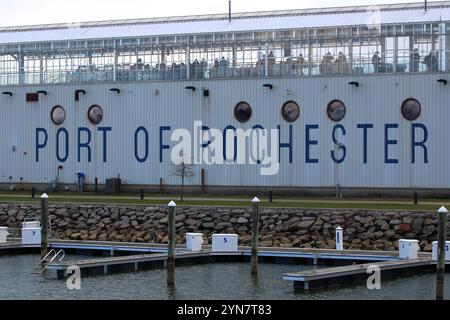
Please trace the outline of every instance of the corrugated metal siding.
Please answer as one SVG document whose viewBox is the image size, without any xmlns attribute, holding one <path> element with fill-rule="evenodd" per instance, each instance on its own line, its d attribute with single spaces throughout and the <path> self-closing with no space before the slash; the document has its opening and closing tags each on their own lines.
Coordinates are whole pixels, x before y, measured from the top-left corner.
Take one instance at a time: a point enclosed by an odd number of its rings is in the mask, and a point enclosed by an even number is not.
<svg viewBox="0 0 450 320">
<path fill-rule="evenodd" d="M 269 130 L 281 125 L 281 142 L 288 142 L 289 125 L 281 116 L 281 106 L 288 100 L 297 100 L 301 109 L 300 119 L 293 124 L 293 163 L 289 165 L 288 150 L 282 149 L 279 175 L 262 177 L 258 165 L 245 165 L 195 166 L 196 176 L 186 183 L 199 185 L 201 168 L 206 169 L 207 185 L 244 186 L 331 187 L 338 183 L 346 187 L 448 188 L 450 179 L 450 172 L 447 168 L 450 155 L 449 101 L 450 89 L 436 82 L 438 78 L 450 78 L 449 74 L 440 75 L 420 74 L 397 74 L 368 76 L 249 80 L 217 80 L 182 82 L 159 82 L 112 84 L 35 86 L 13 87 L 6 89 L 14 93 L 13 97 L 0 96 L 1 121 L 0 132 L 3 137 L 0 141 L 1 159 L 0 182 L 19 182 L 22 176 L 24 182 L 47 183 L 56 177 L 59 163 L 56 158 L 56 133 L 58 129 L 50 120 L 50 111 L 56 105 L 63 105 L 68 116 L 63 126 L 70 134 L 68 160 L 62 164 L 61 181 L 65 183 L 76 183 L 76 172 L 86 172 L 88 184 L 98 177 L 101 181 L 119 174 L 125 183 L 158 185 L 160 176 L 169 184 L 178 183 L 178 178 L 172 174 L 174 167 L 170 162 L 170 151 L 164 151 L 164 165 L 159 164 L 159 127 L 186 128 L 192 132 L 194 121 L 203 121 L 204 125 L 222 130 L 228 125 L 248 129 L 259 123 Z M 422 103 L 422 115 L 415 123 L 424 123 L 428 129 L 429 137 L 427 144 L 429 163 L 424 165 L 422 149 L 417 148 L 417 164 L 411 164 L 412 140 L 411 123 L 403 118 L 400 111 L 401 103 L 411 96 Z M 326 115 L 327 104 L 333 99 L 341 99 L 347 105 L 347 116 L 341 123 L 346 128 L 346 136 L 342 139 L 348 150 L 344 164 L 337 165 L 331 160 L 333 123 Z M 134 131 L 141 126 L 146 127 L 149 133 L 149 160 L 140 164 L 134 157 Z M 92 163 L 87 162 L 86 150 L 82 152 L 82 163 L 77 162 L 77 127 L 88 127 L 92 132 Z M 384 164 L 384 124 L 396 123 L 400 127 L 390 131 L 391 139 L 398 139 L 398 145 L 389 147 L 390 156 L 400 159 L 398 164 Z M 305 164 L 305 127 L 309 124 L 317 124 L 321 129 L 312 131 L 311 138 L 319 141 L 319 146 L 311 146 L 311 156 L 320 160 L 319 164 Z M 253 117 L 247 124 L 240 124 L 234 118 L 233 110 L 238 101 L 247 101 L 253 108 Z M 46 128 L 49 135 L 48 147 L 40 151 L 40 162 L 35 161 L 36 127 Z M 87 110 L 93 103 L 103 107 L 104 121 L 98 126 L 91 125 L 87 119 Z M 368 131 L 368 163 L 363 165 L 363 131 L 356 128 L 359 123 L 369 123 L 375 126 Z M 96 127 L 112 127 L 112 132 L 108 133 L 107 163 L 103 163 L 103 137 Z M 46 89 L 49 96 L 41 95 L 39 103 L 25 103 L 25 93 Z M 85 89 L 87 93 L 77 102 L 73 101 L 75 89 Z M 359 89 L 348 85 L 352 79 L 360 82 Z M 210 98 L 203 98 L 202 87 L 210 90 Z M 108 90 L 115 86 L 122 90 L 120 96 Z M 193 84 L 198 90 L 194 93 L 184 88 Z M 171 132 L 166 132 L 163 139 L 166 143 L 170 141 Z M 265 83 L 273 83 L 273 91 L 261 86 Z M 16 152 L 12 152 L 12 144 L 17 146 Z M 143 142 L 139 147 L 143 154 Z M 155 90 L 161 91 L 157 97 Z M 423 137 L 418 133 L 418 141 Z"/>
</svg>

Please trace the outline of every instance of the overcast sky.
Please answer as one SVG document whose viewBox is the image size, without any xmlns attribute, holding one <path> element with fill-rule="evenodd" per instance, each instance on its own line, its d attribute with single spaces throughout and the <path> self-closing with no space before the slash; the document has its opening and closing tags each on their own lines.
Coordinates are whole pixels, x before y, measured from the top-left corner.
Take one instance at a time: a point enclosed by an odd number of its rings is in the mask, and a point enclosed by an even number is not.
<svg viewBox="0 0 450 320">
<path fill-rule="evenodd" d="M 0 0 L 2 7 L 0 11 L 0 26 L 10 26 L 55 23 L 65 23 L 117 19 L 140 18 L 217 13 L 228 13 L 228 0 L 105 0 Z M 233 12 L 264 11 L 271 10 L 308 8 L 355 5 L 370 5 L 396 3 L 422 2 L 410 0 L 291 0 L 232 0 Z"/>
</svg>

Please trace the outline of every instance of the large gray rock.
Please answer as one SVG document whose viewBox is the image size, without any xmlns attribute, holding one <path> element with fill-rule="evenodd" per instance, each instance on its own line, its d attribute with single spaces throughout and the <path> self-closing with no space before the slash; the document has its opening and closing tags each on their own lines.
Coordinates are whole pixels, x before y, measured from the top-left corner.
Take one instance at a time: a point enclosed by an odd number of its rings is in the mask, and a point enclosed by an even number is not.
<svg viewBox="0 0 450 320">
<path fill-rule="evenodd" d="M 289 227 L 285 224 L 287 223 L 281 223 L 275 227 L 275 231 L 279 232 L 279 233 L 288 231 Z"/>
<path fill-rule="evenodd" d="M 202 226 L 205 229 L 213 229 L 215 228 L 215 224 L 211 222 L 205 222 L 207 223 L 203 223 Z"/>
<path fill-rule="evenodd" d="M 182 222 L 186 220 L 186 215 L 182 214 L 178 215 L 176 215 L 176 219 L 175 217 L 176 223 Z"/>
<path fill-rule="evenodd" d="M 290 226 L 294 225 L 302 220 L 300 218 L 296 216 L 297 217 L 294 217 L 290 219 L 285 223 L 289 226 Z"/>
<path fill-rule="evenodd" d="M 415 218 L 412 225 L 413 230 L 417 233 L 422 230 L 425 220 L 422 218 Z"/>
<path fill-rule="evenodd" d="M 90 219 L 87 221 L 87 225 L 92 225 L 96 224 L 98 220 L 94 219 Z"/>
<path fill-rule="evenodd" d="M 248 219 L 244 217 L 240 217 L 239 219 L 238 217 L 237 223 L 240 224 L 246 224 L 250 221 Z"/>
<path fill-rule="evenodd" d="M 389 230 L 385 232 L 384 235 L 385 238 L 390 238 L 396 235 L 396 232 L 393 230 Z"/>
<path fill-rule="evenodd" d="M 390 229 L 390 225 L 385 221 L 384 220 L 384 224 L 379 225 L 379 229 L 382 231 L 384 231 L 384 232 L 389 230 Z"/>
<path fill-rule="evenodd" d="M 301 229 L 307 229 L 311 227 L 315 222 L 315 220 L 309 220 L 307 221 L 303 221 L 297 224 L 296 225 Z"/>
<path fill-rule="evenodd" d="M 401 220 L 393 219 L 395 220 L 391 220 L 389 223 L 391 226 L 398 225 L 402 223 L 402 222 Z"/>
<path fill-rule="evenodd" d="M 430 236 L 434 235 L 437 231 L 435 226 L 433 225 L 428 225 L 423 228 L 423 232 L 426 236 Z"/>
<path fill-rule="evenodd" d="M 384 232 L 380 231 L 376 232 L 375 231 L 374 235 L 376 239 L 380 239 L 383 238 L 384 234 Z"/>
<path fill-rule="evenodd" d="M 230 227 L 233 227 L 233 224 L 231 223 L 225 222 L 221 222 L 223 223 L 219 223 L 215 226 L 215 230 L 220 232 L 221 231 Z"/>
<path fill-rule="evenodd" d="M 374 234 L 370 232 L 364 232 L 366 233 L 362 233 L 357 236 L 358 239 L 365 240 L 371 240 L 375 238 Z"/>
<path fill-rule="evenodd" d="M 10 217 L 16 216 L 18 212 L 18 210 L 16 209 L 10 209 L 9 211 L 8 209 L 7 215 Z"/>
</svg>

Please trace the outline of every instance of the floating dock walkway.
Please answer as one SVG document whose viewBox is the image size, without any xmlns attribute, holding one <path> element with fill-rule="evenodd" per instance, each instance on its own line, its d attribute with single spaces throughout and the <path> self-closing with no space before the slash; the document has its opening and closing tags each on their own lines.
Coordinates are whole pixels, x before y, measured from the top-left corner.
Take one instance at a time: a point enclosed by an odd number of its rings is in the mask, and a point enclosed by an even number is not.
<svg viewBox="0 0 450 320">
<path fill-rule="evenodd" d="M 283 274 L 283 280 L 294 282 L 294 289 L 302 289 L 308 291 L 308 290 L 332 286 L 344 283 L 368 278 L 372 273 L 368 273 L 371 267 L 378 267 L 383 275 L 391 274 L 400 271 L 413 271 L 431 269 L 436 269 L 436 262 L 434 262 L 429 258 L 420 258 L 422 259 L 407 260 L 389 261 L 373 263 L 353 265 L 329 268 L 313 270 L 295 273 Z"/>
<path fill-rule="evenodd" d="M 430 253 L 419 253 L 417 260 L 403 260 L 398 257 L 398 252 L 351 250 L 340 251 L 327 249 L 297 248 L 259 248 L 259 261 L 265 263 L 284 263 L 295 264 L 328 265 L 333 267 L 295 273 L 283 274 L 283 280 L 294 282 L 294 288 L 307 290 L 335 285 L 350 281 L 366 279 L 370 276 L 367 272 L 369 266 L 375 265 L 379 267 L 383 275 L 400 271 L 434 270 L 436 265 Z M 165 268 L 167 263 L 167 252 L 168 248 L 166 244 L 129 243 L 115 242 L 56 240 L 49 240 L 49 248 L 57 250 L 63 249 L 67 253 L 90 255 L 97 255 L 101 257 L 85 260 L 49 263 L 47 267 L 48 275 L 61 279 L 68 276 L 67 269 L 75 265 L 79 267 L 83 275 L 101 275 L 119 272 L 133 272 L 158 268 Z M 212 252 L 211 246 L 204 246 L 202 252 L 188 252 L 183 244 L 176 247 L 176 265 L 182 265 L 213 262 L 249 262 L 251 255 L 251 247 L 239 247 L 238 252 Z M 0 243 L 0 255 L 9 253 L 40 252 L 40 245 L 22 245 L 18 238 L 6 243 Z"/>
</svg>

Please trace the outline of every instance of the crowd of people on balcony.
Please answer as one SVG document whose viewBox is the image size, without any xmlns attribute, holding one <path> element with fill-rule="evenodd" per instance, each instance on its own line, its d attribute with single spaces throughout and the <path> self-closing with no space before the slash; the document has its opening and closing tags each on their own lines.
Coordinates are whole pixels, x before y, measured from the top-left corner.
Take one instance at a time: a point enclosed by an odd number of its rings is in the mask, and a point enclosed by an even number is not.
<svg viewBox="0 0 450 320">
<path fill-rule="evenodd" d="M 418 48 L 414 48 L 410 54 L 409 59 L 409 65 L 403 64 L 395 64 L 395 70 L 394 65 L 381 62 L 383 61 L 379 51 L 375 52 L 372 58 L 372 62 L 374 73 L 387 72 L 404 72 L 409 67 L 409 72 L 420 72 L 418 71 L 434 72 L 439 71 L 439 51 L 432 51 L 422 59 L 422 57 L 420 56 Z M 420 64 L 425 64 L 425 70 L 420 70 Z"/>
<path fill-rule="evenodd" d="M 347 59 L 346 55 L 342 52 L 339 52 L 337 57 L 335 60 L 333 55 L 329 52 L 327 52 L 327 53 L 323 58 L 321 63 L 320 64 L 319 68 L 320 74 L 338 74 L 351 73 L 351 68 L 350 64 L 347 63 Z"/>
<path fill-rule="evenodd" d="M 273 51 L 268 51 L 267 57 L 263 52 L 259 51 L 256 63 L 241 65 L 222 56 L 209 61 L 204 58 L 197 58 L 189 63 L 184 62 L 167 64 L 163 62 L 153 65 L 144 63 L 143 58 L 138 58 L 134 64 L 118 64 L 115 69 L 112 65 L 105 65 L 97 68 L 95 64 L 89 65 L 80 65 L 75 72 L 69 72 L 73 81 L 108 81 L 153 80 L 173 80 L 219 78 L 245 77 L 324 75 L 330 75 L 360 73 L 411 72 L 432 72 L 439 71 L 439 51 L 433 51 L 424 57 L 419 54 L 419 50 L 415 48 L 410 53 L 408 58 L 402 56 L 400 60 L 407 63 L 387 63 L 388 59 L 392 62 L 392 55 L 389 59 L 378 51 L 374 52 L 371 61 L 362 62 L 349 61 L 345 53 L 341 51 L 335 56 L 328 51 L 320 61 L 305 57 L 300 53 L 295 57 L 291 55 L 283 58 L 276 57 Z"/>
</svg>

